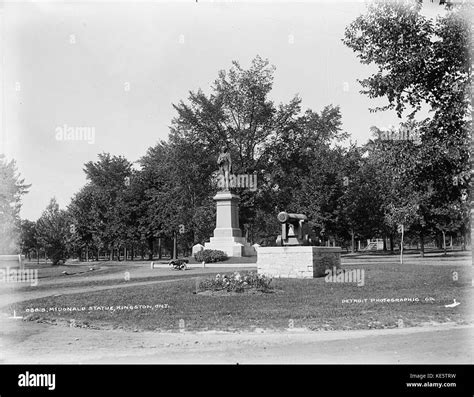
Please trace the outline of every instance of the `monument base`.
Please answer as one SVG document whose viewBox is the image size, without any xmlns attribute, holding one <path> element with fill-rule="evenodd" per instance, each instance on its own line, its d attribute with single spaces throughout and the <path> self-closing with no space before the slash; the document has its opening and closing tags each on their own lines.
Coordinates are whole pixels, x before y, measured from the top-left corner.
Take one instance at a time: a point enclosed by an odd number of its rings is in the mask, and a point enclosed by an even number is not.
<svg viewBox="0 0 474 397">
<path fill-rule="evenodd" d="M 244 237 L 211 237 L 210 242 L 206 242 L 204 246 L 205 249 L 220 250 L 226 253 L 230 257 L 234 257 L 253 256 L 257 255 L 255 248 L 248 243 Z"/>
<path fill-rule="evenodd" d="M 280 247 L 259 247 L 257 251 L 257 273 L 276 278 L 315 278 L 325 276 L 326 269 L 340 268 L 341 262 L 341 247 L 301 246 L 282 246 Z"/>
<path fill-rule="evenodd" d="M 256 252 L 254 247 L 250 245 L 242 235 L 239 225 L 238 208 L 239 196 L 228 191 L 219 191 L 214 198 L 216 202 L 216 227 L 214 231 L 214 236 L 210 238 L 210 242 L 205 242 L 204 249 L 220 250 L 224 252 L 230 257 L 255 256 Z"/>
</svg>

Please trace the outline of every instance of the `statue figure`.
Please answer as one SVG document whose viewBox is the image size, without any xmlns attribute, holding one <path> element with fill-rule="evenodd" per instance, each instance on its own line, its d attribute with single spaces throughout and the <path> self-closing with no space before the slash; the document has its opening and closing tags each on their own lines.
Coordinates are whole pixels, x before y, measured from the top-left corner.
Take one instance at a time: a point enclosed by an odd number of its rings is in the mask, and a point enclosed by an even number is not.
<svg viewBox="0 0 474 397">
<path fill-rule="evenodd" d="M 219 166 L 219 180 L 220 178 L 219 185 L 225 190 L 229 190 L 229 186 L 230 176 L 232 168 L 232 162 L 230 152 L 226 146 L 222 146 L 221 151 L 218 158 L 217 163 Z"/>
</svg>

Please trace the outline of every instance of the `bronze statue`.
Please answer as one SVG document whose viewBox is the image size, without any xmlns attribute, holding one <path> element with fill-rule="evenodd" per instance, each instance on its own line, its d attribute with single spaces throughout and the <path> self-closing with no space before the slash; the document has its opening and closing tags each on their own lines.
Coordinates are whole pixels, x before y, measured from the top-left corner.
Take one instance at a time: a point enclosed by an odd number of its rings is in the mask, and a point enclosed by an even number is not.
<svg viewBox="0 0 474 397">
<path fill-rule="evenodd" d="M 232 168 L 232 162 L 230 152 L 226 146 L 222 146 L 221 151 L 218 158 L 217 163 L 219 166 L 219 178 L 221 182 L 220 186 L 224 188 L 223 190 L 229 190 L 229 184 L 230 176 Z"/>
</svg>

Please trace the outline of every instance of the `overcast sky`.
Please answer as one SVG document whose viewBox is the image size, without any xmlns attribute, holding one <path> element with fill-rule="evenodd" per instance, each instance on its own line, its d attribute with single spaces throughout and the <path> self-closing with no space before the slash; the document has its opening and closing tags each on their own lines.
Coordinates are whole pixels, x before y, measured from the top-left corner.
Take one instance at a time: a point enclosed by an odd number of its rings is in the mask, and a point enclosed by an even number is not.
<svg viewBox="0 0 474 397">
<path fill-rule="evenodd" d="M 19 172 L 32 187 L 23 200 L 21 217 L 36 220 L 54 195 L 63 208 L 86 181 L 83 169 L 84 162 L 97 159 L 97 154 L 103 152 L 124 156 L 131 161 L 137 161 L 157 140 L 166 138 L 171 120 L 176 114 L 171 104 L 187 97 L 189 91 L 201 88 L 207 93 L 219 70 L 230 68 L 232 60 L 237 60 L 246 68 L 257 54 L 270 60 L 276 67 L 272 98 L 277 102 L 287 102 L 297 93 L 303 98 L 303 107 L 319 111 L 327 104 L 340 105 L 344 130 L 350 133 L 353 140 L 363 143 L 370 137 L 369 128 L 373 125 L 383 128 L 399 122 L 393 112 L 370 114 L 368 108 L 386 102 L 370 100 L 359 93 L 360 87 L 355 79 L 367 77 L 373 69 L 360 63 L 353 52 L 342 44 L 344 28 L 367 8 L 363 2 L 275 3 L 203 2 L 187 1 L 178 3 L 146 2 L 75 2 L 69 3 L 49 2 L 8 3 L 4 5 L 2 28 L 3 83 L 1 152 L 16 160 Z M 94 127 L 95 141 L 57 141 L 56 136 L 57 128 L 65 125 L 72 127 Z"/>
</svg>

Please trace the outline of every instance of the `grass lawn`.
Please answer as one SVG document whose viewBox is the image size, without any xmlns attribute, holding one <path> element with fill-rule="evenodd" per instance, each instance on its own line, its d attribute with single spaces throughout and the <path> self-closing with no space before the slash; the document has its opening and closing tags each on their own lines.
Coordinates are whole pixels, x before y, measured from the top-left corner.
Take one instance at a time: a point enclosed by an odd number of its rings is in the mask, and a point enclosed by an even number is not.
<svg viewBox="0 0 474 397">
<path fill-rule="evenodd" d="M 186 275 L 178 281 L 135 287 L 130 287 L 44 298 L 19 303 L 8 307 L 28 319 L 60 323 L 74 319 L 76 324 L 99 328 L 120 328 L 138 330 L 154 330 L 179 331 L 179 321 L 183 319 L 187 330 L 251 330 L 256 328 L 275 329 L 287 329 L 291 319 L 295 328 L 304 327 L 315 330 L 387 328 L 397 327 L 403 320 L 403 327 L 444 322 L 469 323 L 473 322 L 472 305 L 473 289 L 471 285 L 472 268 L 468 266 L 424 266 L 383 264 L 367 264 L 357 267 L 365 270 L 365 286 L 346 283 L 327 283 L 324 278 L 303 280 L 299 279 L 275 279 L 272 284 L 277 292 L 257 295 L 246 294 L 223 296 L 210 296 L 195 294 L 197 282 Z M 91 306 L 158 305 L 168 306 L 155 309 L 145 308 L 130 310 L 89 310 Z M 51 311 L 30 313 L 25 309 L 38 308 L 47 310 L 52 307 L 85 307 L 86 311 L 62 312 Z M 383 298 L 418 298 L 418 302 L 373 302 L 369 300 Z M 368 299 L 360 303 L 342 303 L 347 299 Z M 455 299 L 462 304 L 453 308 L 445 308 Z M 452 271 L 458 272 L 458 281 L 453 281 Z M 174 277 L 180 277 L 179 271 Z"/>
<path fill-rule="evenodd" d="M 40 283 L 35 286 L 31 286 L 28 284 L 21 284 L 15 285 L 15 292 L 20 293 L 33 291 L 46 291 L 55 288 L 63 288 L 72 287 L 77 288 L 100 287 L 131 284 L 134 283 L 150 282 L 164 280 L 168 280 L 180 278 L 194 278 L 205 274 L 210 276 L 219 273 L 214 268 L 211 273 L 209 270 L 203 271 L 200 269 L 191 269 L 184 272 L 179 272 L 169 269 L 169 274 L 158 273 L 156 276 L 131 277 L 128 281 L 123 277 L 116 279 L 95 280 L 90 277 L 87 277 L 71 283 L 66 286 L 64 282 L 60 283 L 42 284 Z"/>
</svg>

